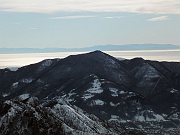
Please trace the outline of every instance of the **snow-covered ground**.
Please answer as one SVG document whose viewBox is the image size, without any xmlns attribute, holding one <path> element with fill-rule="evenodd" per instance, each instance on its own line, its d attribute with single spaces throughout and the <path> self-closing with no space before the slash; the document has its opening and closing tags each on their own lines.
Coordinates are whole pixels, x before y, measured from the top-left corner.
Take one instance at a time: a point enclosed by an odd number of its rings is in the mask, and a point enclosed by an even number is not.
<svg viewBox="0 0 180 135">
<path fill-rule="evenodd" d="M 101 84 L 99 80 L 100 79 L 95 79 L 93 83 L 92 82 L 92 87 L 87 90 L 87 92 L 95 94 L 99 94 L 103 92 L 103 89 L 101 88 Z"/>
</svg>

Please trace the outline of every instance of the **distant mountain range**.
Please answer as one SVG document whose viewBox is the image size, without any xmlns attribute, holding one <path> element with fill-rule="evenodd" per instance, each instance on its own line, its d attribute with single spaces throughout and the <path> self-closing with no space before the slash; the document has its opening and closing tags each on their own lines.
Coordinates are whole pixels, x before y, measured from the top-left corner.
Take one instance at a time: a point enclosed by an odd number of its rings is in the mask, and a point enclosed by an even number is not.
<svg viewBox="0 0 180 135">
<path fill-rule="evenodd" d="M 97 45 L 89 47 L 81 48 L 0 48 L 0 53 L 42 53 L 59 52 L 79 52 L 92 51 L 96 50 L 107 51 L 124 51 L 141 50 L 171 50 L 180 49 L 180 47 L 179 45 L 165 44 L 129 44 L 127 45 Z"/>
</svg>

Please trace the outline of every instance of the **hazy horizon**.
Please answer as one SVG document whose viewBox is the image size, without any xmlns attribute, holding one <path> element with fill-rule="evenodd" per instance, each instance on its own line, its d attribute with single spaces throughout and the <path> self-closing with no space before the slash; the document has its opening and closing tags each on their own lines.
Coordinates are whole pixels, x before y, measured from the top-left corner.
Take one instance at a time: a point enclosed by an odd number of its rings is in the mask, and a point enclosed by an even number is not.
<svg viewBox="0 0 180 135">
<path fill-rule="evenodd" d="M 0 54 L 0 69 L 7 68 L 16 68 L 31 64 L 33 64 L 41 61 L 45 59 L 64 58 L 70 55 L 75 55 L 84 53 L 88 53 L 86 52 L 60 52 L 58 53 L 33 53 L 15 54 Z M 172 62 L 180 62 L 180 49 L 178 50 L 150 50 L 144 51 L 146 50 L 140 51 L 104 51 L 104 52 L 113 56 L 114 57 L 122 59 L 131 59 L 137 57 L 141 57 L 147 60 L 167 61 Z"/>
</svg>

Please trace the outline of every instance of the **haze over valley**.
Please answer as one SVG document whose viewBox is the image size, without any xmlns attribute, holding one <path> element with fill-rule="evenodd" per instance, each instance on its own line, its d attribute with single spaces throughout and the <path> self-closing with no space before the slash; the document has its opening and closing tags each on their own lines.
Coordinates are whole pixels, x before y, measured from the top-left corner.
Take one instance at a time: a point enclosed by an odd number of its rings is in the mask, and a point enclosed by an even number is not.
<svg viewBox="0 0 180 135">
<path fill-rule="evenodd" d="M 0 60 L 0 68 L 10 68 L 15 69 L 19 67 L 39 62 L 45 59 L 64 58 L 70 55 L 74 55 L 92 51 L 97 50 L 101 50 L 119 59 L 131 59 L 137 57 L 141 57 L 148 60 L 169 61 L 175 61 L 179 62 L 180 60 L 180 46 L 176 45 L 170 45 L 146 44 L 134 45 L 136 44 L 132 45 L 114 45 L 94 46 L 86 48 L 47 48 L 43 49 L 31 48 L 1 48 L 0 51 L 3 54 L 0 54 L 1 59 Z"/>
</svg>

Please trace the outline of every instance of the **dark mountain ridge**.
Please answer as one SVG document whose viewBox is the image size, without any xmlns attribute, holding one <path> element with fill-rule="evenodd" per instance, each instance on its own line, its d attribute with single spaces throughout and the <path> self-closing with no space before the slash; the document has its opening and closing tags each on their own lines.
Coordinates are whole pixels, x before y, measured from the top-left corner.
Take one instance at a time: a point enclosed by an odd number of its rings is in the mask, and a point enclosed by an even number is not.
<svg viewBox="0 0 180 135">
<path fill-rule="evenodd" d="M 119 60 L 111 56 L 100 51 L 96 51 L 90 53 L 70 56 L 63 59 L 59 59 L 45 60 L 41 62 L 20 68 L 16 71 L 12 71 L 8 69 L 4 69 L 0 70 L 0 100 L 3 101 L 11 99 L 22 94 L 27 94 L 38 97 L 41 103 L 59 96 L 73 105 L 75 105 L 89 113 L 97 116 L 101 119 L 112 121 L 117 121 L 121 123 L 126 127 L 129 127 L 137 129 L 147 129 L 151 128 L 159 130 L 159 125 L 160 123 L 164 133 L 165 133 L 172 129 L 174 133 L 178 130 L 180 115 L 180 62 L 162 62 L 145 60 L 141 58 L 136 58 L 129 60 Z"/>
</svg>

